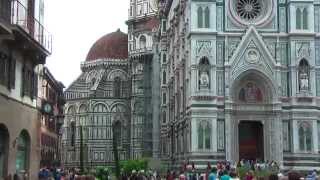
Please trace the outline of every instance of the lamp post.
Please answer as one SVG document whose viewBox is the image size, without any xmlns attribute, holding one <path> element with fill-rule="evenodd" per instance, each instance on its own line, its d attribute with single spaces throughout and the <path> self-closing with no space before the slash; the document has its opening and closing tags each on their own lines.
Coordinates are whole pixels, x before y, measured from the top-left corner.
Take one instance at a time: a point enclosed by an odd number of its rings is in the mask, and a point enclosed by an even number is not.
<svg viewBox="0 0 320 180">
<path fill-rule="evenodd" d="M 121 124 L 119 120 L 115 120 L 112 124 L 113 134 L 113 150 L 114 154 L 115 166 L 116 176 L 118 180 L 120 176 L 120 174 L 119 160 L 118 151 L 118 137 L 120 137 L 120 134 L 119 133 Z"/>
</svg>

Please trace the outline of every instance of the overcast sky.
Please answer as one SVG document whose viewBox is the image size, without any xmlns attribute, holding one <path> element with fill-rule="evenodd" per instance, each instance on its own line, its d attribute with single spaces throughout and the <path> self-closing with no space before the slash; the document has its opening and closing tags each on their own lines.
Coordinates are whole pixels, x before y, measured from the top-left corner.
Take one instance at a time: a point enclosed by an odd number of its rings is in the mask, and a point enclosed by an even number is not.
<svg viewBox="0 0 320 180">
<path fill-rule="evenodd" d="M 81 73 L 80 67 L 80 63 L 84 61 L 89 50 L 94 42 L 107 33 L 113 32 L 120 28 L 122 32 L 127 32 L 127 27 L 125 23 L 127 19 L 128 15 L 129 0 L 92 0 L 88 1 L 82 0 L 45 0 L 45 12 L 46 16 L 45 23 L 47 29 L 53 36 L 53 51 L 51 56 L 47 58 L 47 66 L 56 79 L 63 82 L 66 87 L 70 85 Z"/>
</svg>

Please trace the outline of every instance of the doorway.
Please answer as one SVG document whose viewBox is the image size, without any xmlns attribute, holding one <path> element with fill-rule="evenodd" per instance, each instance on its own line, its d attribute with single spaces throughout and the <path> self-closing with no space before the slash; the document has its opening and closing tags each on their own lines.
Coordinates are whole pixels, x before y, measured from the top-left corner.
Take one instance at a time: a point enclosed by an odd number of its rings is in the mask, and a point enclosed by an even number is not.
<svg viewBox="0 0 320 180">
<path fill-rule="evenodd" d="M 241 121 L 239 124 L 239 159 L 254 160 L 259 160 L 263 161 L 264 159 L 264 153 L 263 130 L 263 126 L 261 122 L 253 121 Z"/>
<path fill-rule="evenodd" d="M 7 130 L 5 126 L 0 124 L 0 179 L 4 178 L 6 176 L 7 172 L 7 168 L 8 152 L 8 147 L 9 147 L 8 143 L 9 139 L 9 135 Z"/>
</svg>

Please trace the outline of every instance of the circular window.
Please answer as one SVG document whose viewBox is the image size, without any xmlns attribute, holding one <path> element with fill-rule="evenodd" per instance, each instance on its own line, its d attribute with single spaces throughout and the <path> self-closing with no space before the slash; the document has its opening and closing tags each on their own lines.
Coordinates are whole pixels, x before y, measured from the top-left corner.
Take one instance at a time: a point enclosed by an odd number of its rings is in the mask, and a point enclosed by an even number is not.
<svg viewBox="0 0 320 180">
<path fill-rule="evenodd" d="M 249 21 L 252 20 L 256 19 L 260 14 L 261 12 L 261 4 L 259 0 L 238 0 L 237 3 L 236 7 L 237 9 L 237 13 L 242 19 L 249 20 Z"/>
<path fill-rule="evenodd" d="M 229 0 L 228 3 L 229 13 L 232 20 L 237 24 L 242 25 L 246 25 L 255 24 L 255 25 L 260 27 L 265 25 L 269 23 L 272 19 L 276 12 L 275 0 Z"/>
</svg>

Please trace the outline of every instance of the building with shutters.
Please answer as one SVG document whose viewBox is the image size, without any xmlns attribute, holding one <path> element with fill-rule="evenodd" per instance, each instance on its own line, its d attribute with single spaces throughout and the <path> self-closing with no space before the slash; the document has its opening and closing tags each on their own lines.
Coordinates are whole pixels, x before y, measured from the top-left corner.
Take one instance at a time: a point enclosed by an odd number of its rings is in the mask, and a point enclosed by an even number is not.
<svg viewBox="0 0 320 180">
<path fill-rule="evenodd" d="M 39 128 L 38 116 L 38 112 L 36 103 L 38 86 L 37 81 L 38 76 L 35 70 L 35 66 L 39 64 L 44 64 L 47 56 L 51 53 L 51 36 L 45 29 L 43 25 L 44 2 L 41 0 L 0 0 L 0 95 L 0 179 L 12 177 L 16 174 L 21 177 L 26 177 L 26 179 L 36 179 L 39 168 L 40 157 L 39 144 L 39 136 L 38 132 Z"/>
</svg>

